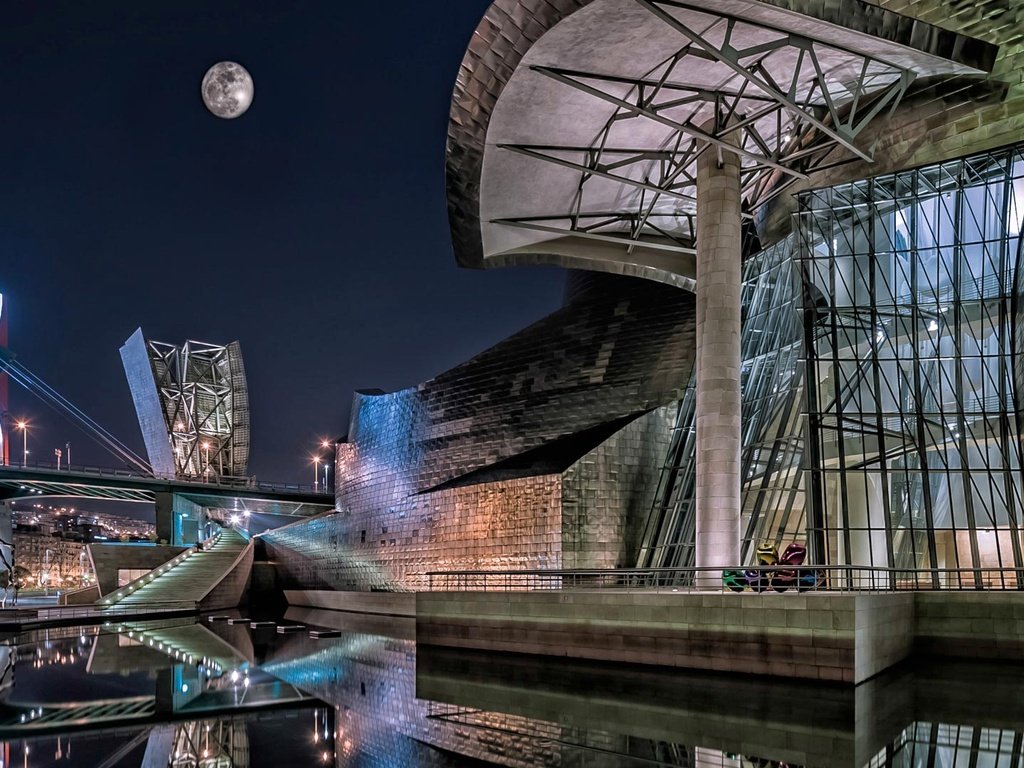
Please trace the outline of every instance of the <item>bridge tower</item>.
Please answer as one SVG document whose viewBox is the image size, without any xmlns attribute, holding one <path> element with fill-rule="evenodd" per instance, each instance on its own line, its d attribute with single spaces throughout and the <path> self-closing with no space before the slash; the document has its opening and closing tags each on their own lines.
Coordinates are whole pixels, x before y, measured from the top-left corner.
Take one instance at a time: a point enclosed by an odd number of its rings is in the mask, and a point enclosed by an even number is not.
<svg viewBox="0 0 1024 768">
<path fill-rule="evenodd" d="M 10 464 L 9 429 L 10 418 L 9 409 L 9 391 L 8 374 L 0 370 L 0 465 Z M 6 297 L 0 292 L 0 348 L 7 348 L 9 343 L 8 332 L 8 309 Z"/>
</svg>

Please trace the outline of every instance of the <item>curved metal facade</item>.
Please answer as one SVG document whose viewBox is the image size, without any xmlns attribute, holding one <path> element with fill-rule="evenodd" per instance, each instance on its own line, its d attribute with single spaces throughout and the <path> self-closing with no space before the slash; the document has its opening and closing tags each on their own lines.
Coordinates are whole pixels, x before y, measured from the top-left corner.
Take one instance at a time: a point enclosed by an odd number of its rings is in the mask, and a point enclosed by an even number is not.
<svg viewBox="0 0 1024 768">
<path fill-rule="evenodd" d="M 405 589 L 426 587 L 424 572 L 445 568 L 497 568 L 620 567 L 631 564 L 666 447 L 673 402 L 680 397 L 694 361 L 693 295 L 649 281 L 606 277 L 574 297 L 567 306 L 454 369 L 416 387 L 393 393 L 362 393 L 355 397 L 349 437 L 337 449 L 337 514 L 263 535 L 294 585 L 357 589 Z"/>
<path fill-rule="evenodd" d="M 676 0 L 553 2 L 500 0 L 490 7 L 473 37 L 459 71 L 452 102 L 447 153 L 448 205 L 456 257 L 462 266 L 546 263 L 640 276 L 692 288 L 692 165 L 709 144 L 736 144 L 744 158 L 744 191 L 751 213 L 795 183 L 852 159 L 873 160 L 870 143 L 854 140 L 875 119 L 893 109 L 911 92 L 933 92 L 938 82 L 950 93 L 991 69 L 997 49 L 988 43 L 865 3 L 728 1 L 710 8 Z"/>
</svg>

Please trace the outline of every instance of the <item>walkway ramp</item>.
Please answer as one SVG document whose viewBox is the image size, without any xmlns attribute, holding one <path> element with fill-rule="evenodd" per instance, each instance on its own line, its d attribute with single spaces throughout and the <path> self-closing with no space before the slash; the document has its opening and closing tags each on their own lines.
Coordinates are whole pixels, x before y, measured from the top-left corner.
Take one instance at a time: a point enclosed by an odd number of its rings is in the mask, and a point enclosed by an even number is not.
<svg viewBox="0 0 1024 768">
<path fill-rule="evenodd" d="M 210 549 L 194 552 L 160 574 L 160 568 L 104 599 L 112 599 L 112 605 L 122 610 L 129 607 L 187 602 L 193 602 L 203 610 L 212 610 L 237 606 L 248 581 L 252 560 L 252 546 L 248 537 L 233 529 L 224 529 Z"/>
</svg>

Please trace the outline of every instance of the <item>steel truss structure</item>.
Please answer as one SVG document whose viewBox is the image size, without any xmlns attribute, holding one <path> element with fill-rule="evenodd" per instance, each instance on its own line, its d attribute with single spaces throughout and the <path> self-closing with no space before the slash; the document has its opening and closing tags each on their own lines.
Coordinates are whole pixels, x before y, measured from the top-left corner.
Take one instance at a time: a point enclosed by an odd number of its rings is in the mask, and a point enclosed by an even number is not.
<svg viewBox="0 0 1024 768">
<path fill-rule="evenodd" d="M 149 340 L 147 347 L 168 430 L 178 477 L 230 477 L 246 476 L 249 444 L 248 398 L 240 347 L 236 341 L 224 346 L 187 340 L 183 346 Z"/>
<path fill-rule="evenodd" d="M 172 749 L 168 758 L 168 765 L 172 768 L 247 768 L 250 764 L 250 750 L 246 723 L 242 720 L 227 718 L 220 718 L 202 721 L 192 721 L 178 724 L 173 727 Z"/>
<path fill-rule="evenodd" d="M 748 213 L 779 194 L 791 182 L 850 159 L 872 160 L 870 151 L 858 147 L 855 138 L 878 115 L 896 108 L 916 78 L 911 69 L 843 47 L 678 0 L 635 0 L 682 38 L 682 46 L 642 77 L 534 65 L 531 70 L 615 108 L 591 145 L 500 143 L 499 148 L 578 173 L 576 192 L 568 209 L 539 216 L 493 218 L 492 223 L 627 245 L 629 253 L 638 246 L 693 254 L 697 159 L 702 153 L 729 151 L 740 155 L 742 192 Z M 618 196 L 630 206 L 617 210 L 591 206 L 587 190 L 595 180 L 618 183 L 633 193 Z M 624 136 L 656 137 L 656 144 L 641 146 L 619 144 Z M 656 124 L 662 131 L 634 130 L 630 124 L 639 121 Z"/>
<path fill-rule="evenodd" d="M 1024 511 L 1021 466 L 1021 229 L 1024 224 L 1024 155 L 1019 147 L 806 194 L 800 198 L 801 267 L 807 284 L 820 299 L 805 311 L 805 348 L 808 372 L 807 421 L 810 530 L 830 562 L 855 562 L 899 568 L 1022 568 L 1021 516 Z M 941 573 L 935 572 L 935 586 L 943 586 Z"/>
</svg>

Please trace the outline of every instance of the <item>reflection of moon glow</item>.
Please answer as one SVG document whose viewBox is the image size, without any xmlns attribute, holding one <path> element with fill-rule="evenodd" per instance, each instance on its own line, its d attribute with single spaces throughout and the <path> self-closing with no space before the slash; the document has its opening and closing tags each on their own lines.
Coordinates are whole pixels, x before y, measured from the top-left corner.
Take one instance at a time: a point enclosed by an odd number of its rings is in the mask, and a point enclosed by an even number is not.
<svg viewBox="0 0 1024 768">
<path fill-rule="evenodd" d="M 207 72 L 202 81 L 202 97 L 207 108 L 216 116 L 227 119 L 235 118 L 245 113 L 251 104 L 254 93 L 254 85 L 251 77 L 244 67 L 234 62 L 225 61 L 213 65 Z"/>
</svg>

